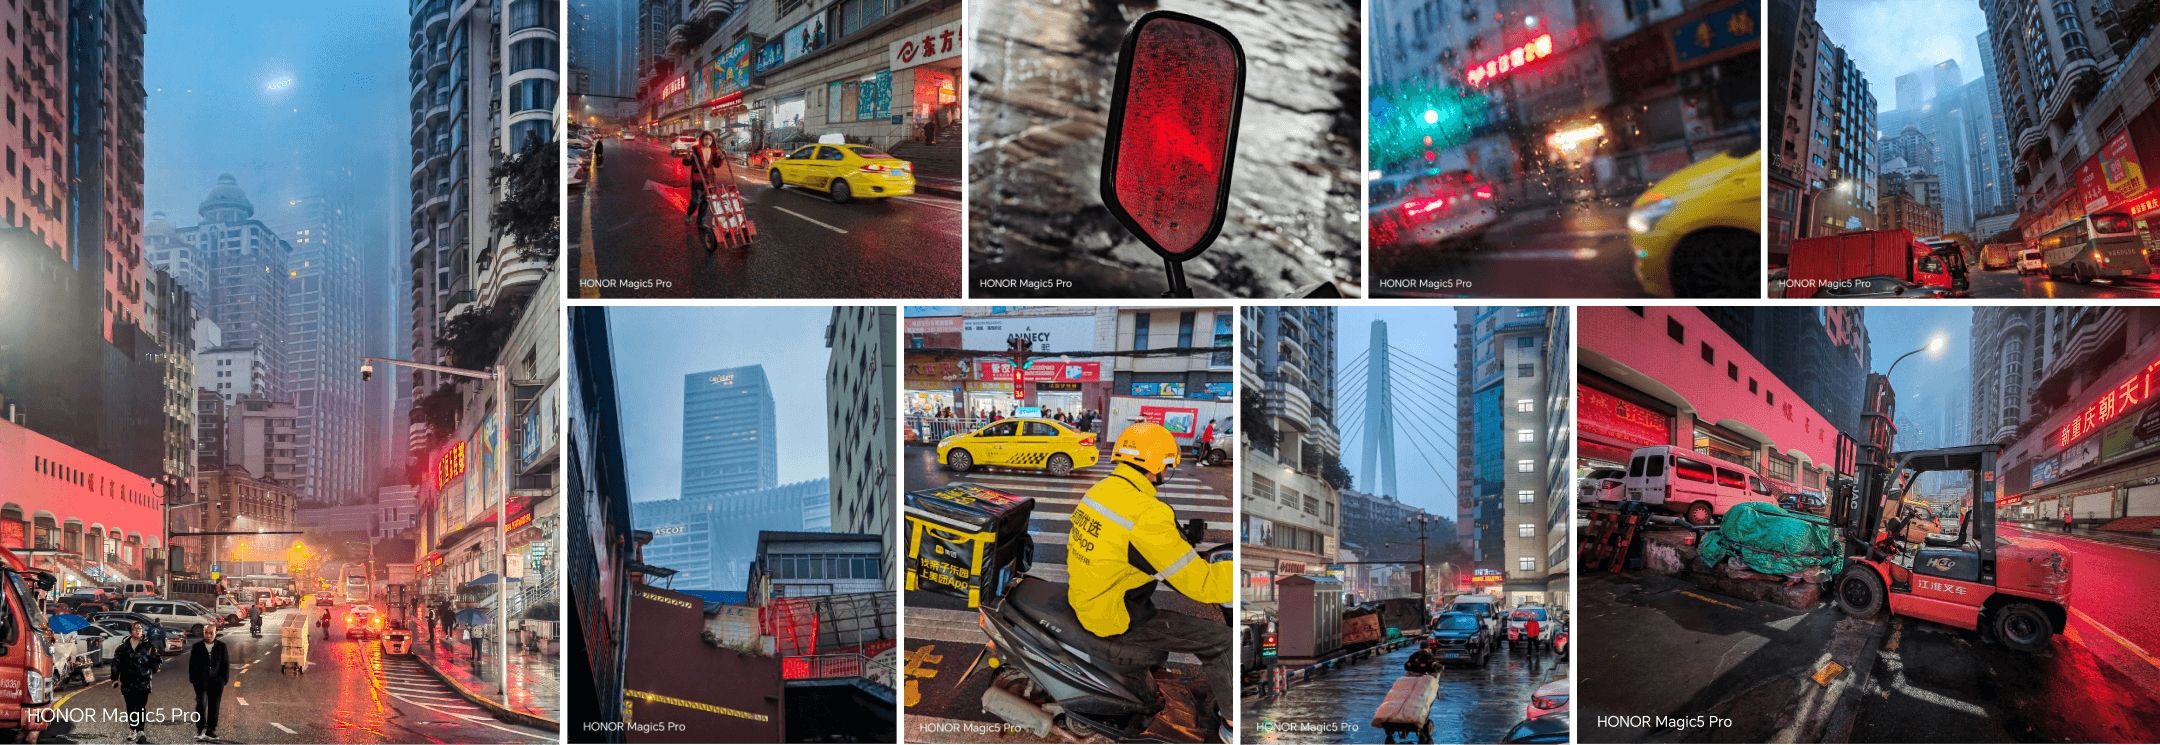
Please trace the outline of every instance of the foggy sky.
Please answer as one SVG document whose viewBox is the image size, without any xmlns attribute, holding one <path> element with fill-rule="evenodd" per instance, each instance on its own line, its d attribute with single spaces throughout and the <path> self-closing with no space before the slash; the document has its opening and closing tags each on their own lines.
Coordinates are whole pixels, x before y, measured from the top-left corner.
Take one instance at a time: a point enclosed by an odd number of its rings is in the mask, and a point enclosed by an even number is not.
<svg viewBox="0 0 2160 745">
<path fill-rule="evenodd" d="M 1921 351 L 1897 365 L 1890 382 L 1899 395 L 1897 416 L 1933 425 L 1946 407 L 1969 407 L 1970 401 L 1969 381 L 1948 379 L 1970 364 L 1970 334 L 1972 314 L 1971 306 L 1912 308 L 1866 307 L 1864 319 L 1870 340 L 1872 371 L 1885 373 L 1901 355 L 1925 347 L 1932 334 L 1942 332 L 1949 342 L 1940 356 Z M 1953 440 L 1964 438 L 1965 433 L 1954 433 Z"/>
<path fill-rule="evenodd" d="M 629 491 L 632 501 L 674 499 L 680 497 L 684 374 L 761 363 L 775 399 L 779 484 L 828 477 L 825 374 L 831 351 L 824 346 L 824 332 L 833 310 L 829 307 L 721 307 L 611 306 L 608 312 Z"/>
<path fill-rule="evenodd" d="M 145 159 L 146 215 L 163 210 L 177 227 L 197 224 L 197 207 L 220 173 L 234 173 L 265 224 L 286 222 L 285 203 L 313 194 L 352 196 L 348 204 L 360 213 L 389 214 L 402 227 L 410 164 L 407 4 L 399 1 L 299 3 L 258 0 L 152 0 L 147 5 Z M 291 83 L 275 91 L 270 85 L 285 77 Z"/>
<path fill-rule="evenodd" d="M 1338 403 L 1336 421 L 1343 450 L 1342 461 L 1355 477 L 1355 490 L 1378 495 L 1384 481 L 1376 474 L 1362 473 L 1367 360 L 1358 359 L 1371 347 L 1372 320 L 1386 320 L 1389 345 L 1446 371 L 1448 379 L 1436 382 L 1420 365 L 1414 378 L 1402 360 L 1395 361 L 1393 389 L 1396 402 L 1395 470 L 1399 501 L 1443 517 L 1456 518 L 1458 510 L 1452 488 L 1456 481 L 1455 420 L 1430 421 L 1431 416 L 1450 417 L 1454 414 L 1455 307 L 1345 306 L 1337 308 L 1337 396 L 1357 395 Z M 1376 456 L 1375 469 L 1382 463 Z"/>
<path fill-rule="evenodd" d="M 1864 74 L 1881 111 L 1896 109 L 1895 78 L 1908 73 L 1922 70 L 1923 96 L 1934 96 L 1932 66 L 1946 59 L 1956 59 L 1963 84 L 1978 79 L 1984 72 L 1976 37 L 1987 30 L 1986 16 L 1975 0 L 1838 0 L 1817 4 L 1816 17 L 1831 44 L 1844 48 Z"/>
</svg>

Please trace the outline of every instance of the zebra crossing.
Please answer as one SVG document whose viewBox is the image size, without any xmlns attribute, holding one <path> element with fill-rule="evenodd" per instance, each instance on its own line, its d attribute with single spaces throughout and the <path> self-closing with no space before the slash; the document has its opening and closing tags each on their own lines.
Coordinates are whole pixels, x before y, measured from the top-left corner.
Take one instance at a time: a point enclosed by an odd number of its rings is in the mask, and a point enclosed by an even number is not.
<svg viewBox="0 0 2160 745">
<path fill-rule="evenodd" d="M 423 668 L 420 663 L 409 657 L 383 655 L 378 648 L 370 651 L 371 682 L 387 696 L 435 715 L 437 719 L 419 723 L 443 726 L 464 726 L 479 725 L 529 737 L 538 736 L 499 724 L 491 713 L 469 702 Z"/>
</svg>

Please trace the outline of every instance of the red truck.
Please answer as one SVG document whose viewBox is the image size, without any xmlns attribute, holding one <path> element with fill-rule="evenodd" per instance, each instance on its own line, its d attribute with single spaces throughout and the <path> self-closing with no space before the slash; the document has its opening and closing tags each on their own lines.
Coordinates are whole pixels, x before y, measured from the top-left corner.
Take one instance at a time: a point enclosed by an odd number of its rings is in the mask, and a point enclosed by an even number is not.
<svg viewBox="0 0 2160 745">
<path fill-rule="evenodd" d="M 1940 288 L 1947 292 L 1961 292 L 1966 289 L 1965 262 L 1955 243 L 1946 241 L 1936 245 L 1924 244 L 1905 230 L 1855 232 L 1794 240 L 1783 297 L 1804 299 L 1815 297 L 1820 291 L 1865 277 L 1890 276 L 1921 287 Z"/>
<path fill-rule="evenodd" d="M 0 548 L 0 737 L 21 742 L 34 742 L 51 722 L 55 685 L 54 639 L 49 629 L 42 599 L 57 583 L 52 573 L 30 567 L 16 553 Z"/>
</svg>

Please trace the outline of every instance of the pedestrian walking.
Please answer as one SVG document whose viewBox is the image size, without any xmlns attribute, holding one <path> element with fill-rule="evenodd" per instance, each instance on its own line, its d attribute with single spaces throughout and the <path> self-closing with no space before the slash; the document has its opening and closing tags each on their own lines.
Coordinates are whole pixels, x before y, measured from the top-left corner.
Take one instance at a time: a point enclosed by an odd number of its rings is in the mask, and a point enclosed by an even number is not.
<svg viewBox="0 0 2160 745">
<path fill-rule="evenodd" d="M 1534 617 L 1525 621 L 1524 632 L 1526 636 L 1526 646 L 1534 657 L 1542 653 L 1540 641 L 1540 624 Z"/>
<path fill-rule="evenodd" d="M 135 622 L 130 625 L 130 636 L 117 648 L 112 664 L 113 684 L 121 691 L 126 709 L 126 719 L 131 731 L 128 742 L 149 743 L 145 730 L 147 719 L 146 705 L 151 692 L 153 677 L 162 665 L 162 655 L 146 638 L 143 623 Z"/>
<path fill-rule="evenodd" d="M 477 674 L 480 666 L 482 639 L 472 624 L 465 625 L 464 635 L 469 644 L 469 649 L 473 667 Z"/>
<path fill-rule="evenodd" d="M 218 638 L 215 627 L 205 625 L 202 629 L 201 639 L 190 648 L 189 675 L 196 695 L 196 741 L 215 739 L 224 688 L 230 680 L 230 664 L 227 646 Z"/>
</svg>

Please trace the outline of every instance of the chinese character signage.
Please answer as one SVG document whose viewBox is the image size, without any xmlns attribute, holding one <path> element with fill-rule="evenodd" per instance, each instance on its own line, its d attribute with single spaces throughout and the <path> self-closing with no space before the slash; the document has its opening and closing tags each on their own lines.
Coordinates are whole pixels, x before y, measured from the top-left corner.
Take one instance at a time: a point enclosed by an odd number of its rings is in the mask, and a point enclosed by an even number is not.
<svg viewBox="0 0 2160 745">
<path fill-rule="evenodd" d="M 444 484 L 463 475 L 468 470 L 468 448 L 466 442 L 459 442 L 451 445 L 438 459 L 434 474 L 437 492 L 443 489 Z"/>
<path fill-rule="evenodd" d="M 893 70 L 905 69 L 926 63 L 959 57 L 963 46 L 962 22 L 956 21 L 930 29 L 919 35 L 915 35 L 890 43 L 888 53 L 888 67 Z"/>
<path fill-rule="evenodd" d="M 1578 385 L 1578 425 L 1580 432 L 1635 446 L 1654 446 L 1670 444 L 1672 418 L 1623 400 L 1596 388 Z"/>
<path fill-rule="evenodd" d="M 1736 3 L 1724 9 L 1672 27 L 1670 33 L 1676 61 L 1683 64 L 1737 47 L 1755 42 L 1761 37 L 1757 13 L 1757 5 L 1753 3 Z"/>
<path fill-rule="evenodd" d="M 1549 34 L 1545 34 L 1501 53 L 1494 57 L 1468 67 L 1465 74 L 1468 84 L 1474 87 L 1482 85 L 1551 55 L 1554 50 L 1553 39 Z"/>
<path fill-rule="evenodd" d="M 1081 362 L 1035 361 L 1024 373 L 1024 382 L 1097 382 L 1101 380 L 1101 363 L 1096 361 Z M 978 362 L 978 379 L 1010 381 L 1013 377 L 1013 367 L 1010 362 L 1002 360 L 983 360 Z"/>
<path fill-rule="evenodd" d="M 2058 448 L 2066 448 L 2151 400 L 2154 376 L 2160 369 L 2160 362 L 2154 362 L 2112 388 L 2103 390 L 2099 397 L 2076 416 L 2057 429 L 2050 438 L 2050 444 Z"/>
<path fill-rule="evenodd" d="M 1185 394 L 1185 384 L 1181 382 L 1161 383 L 1153 383 L 1133 382 L 1131 386 L 1131 391 L 1129 395 L 1137 397 L 1149 397 L 1182 398 Z"/>
</svg>

